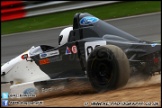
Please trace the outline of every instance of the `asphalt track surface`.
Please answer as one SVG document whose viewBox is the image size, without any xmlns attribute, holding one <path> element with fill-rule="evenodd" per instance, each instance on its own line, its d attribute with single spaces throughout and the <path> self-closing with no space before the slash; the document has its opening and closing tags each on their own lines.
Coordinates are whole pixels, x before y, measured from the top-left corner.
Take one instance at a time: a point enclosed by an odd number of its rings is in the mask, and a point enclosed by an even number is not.
<svg viewBox="0 0 162 108">
<path fill-rule="evenodd" d="M 58 38 L 59 34 L 64 27 L 60 27 L 58 28 L 54 28 L 43 30 L 34 31 L 30 32 L 18 33 L 7 35 L 2 35 L 1 38 L 1 63 L 4 63 L 15 57 L 20 54 L 27 50 L 32 46 L 45 45 L 57 46 L 58 44 Z M 148 14 L 140 16 L 124 18 L 109 20 L 107 22 L 117 27 L 118 28 L 123 30 L 141 39 L 151 41 L 161 40 L 161 12 L 157 12 L 159 13 Z M 70 19 L 73 20 L 73 18 Z"/>
</svg>

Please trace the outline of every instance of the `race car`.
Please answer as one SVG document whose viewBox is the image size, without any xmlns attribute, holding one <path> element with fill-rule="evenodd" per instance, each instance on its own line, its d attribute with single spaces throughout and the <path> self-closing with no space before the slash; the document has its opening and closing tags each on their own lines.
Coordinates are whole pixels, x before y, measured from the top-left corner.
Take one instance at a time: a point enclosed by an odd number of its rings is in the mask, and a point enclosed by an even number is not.
<svg viewBox="0 0 162 108">
<path fill-rule="evenodd" d="M 146 41 L 139 39 L 132 35 L 115 27 L 96 17 L 88 13 L 75 13 L 73 21 L 73 27 L 68 27 L 62 30 L 59 36 L 58 41 L 58 46 L 56 47 L 46 45 L 34 46 L 25 52 L 14 58 L 8 62 L 1 66 L 1 83 L 4 84 L 9 83 L 11 84 L 10 88 L 11 92 L 18 93 L 31 93 L 40 91 L 42 88 L 62 85 L 64 86 L 73 79 L 73 81 L 88 81 L 91 85 L 97 92 L 111 90 L 119 88 L 125 86 L 129 80 L 130 76 L 140 73 L 147 76 L 151 76 L 156 72 L 161 72 L 161 44 L 153 42 Z"/>
</svg>

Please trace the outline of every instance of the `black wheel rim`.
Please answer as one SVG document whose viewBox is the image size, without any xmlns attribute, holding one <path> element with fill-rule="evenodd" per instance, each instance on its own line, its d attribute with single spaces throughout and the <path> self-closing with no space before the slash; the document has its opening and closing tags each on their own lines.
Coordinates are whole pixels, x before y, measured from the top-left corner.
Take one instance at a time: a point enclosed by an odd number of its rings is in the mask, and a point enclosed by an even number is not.
<svg viewBox="0 0 162 108">
<path fill-rule="evenodd" d="M 93 68 L 92 72 L 93 70 L 92 75 L 94 79 L 94 82 L 98 84 L 99 85 L 106 85 L 110 82 L 112 75 L 113 70 L 112 63 L 112 62 L 105 60 L 95 60 L 93 63 L 93 65 L 92 70 Z"/>
</svg>

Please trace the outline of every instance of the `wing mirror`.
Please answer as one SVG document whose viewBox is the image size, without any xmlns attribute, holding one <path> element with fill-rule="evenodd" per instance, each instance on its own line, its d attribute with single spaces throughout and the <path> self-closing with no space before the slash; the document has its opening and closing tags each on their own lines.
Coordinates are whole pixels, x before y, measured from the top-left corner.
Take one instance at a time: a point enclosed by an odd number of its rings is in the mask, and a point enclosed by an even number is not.
<svg viewBox="0 0 162 108">
<path fill-rule="evenodd" d="M 28 54 L 25 54 L 21 56 L 22 59 L 26 59 L 26 61 L 28 61 L 32 62 L 34 60 L 28 60 L 27 57 L 28 59 Z"/>
</svg>

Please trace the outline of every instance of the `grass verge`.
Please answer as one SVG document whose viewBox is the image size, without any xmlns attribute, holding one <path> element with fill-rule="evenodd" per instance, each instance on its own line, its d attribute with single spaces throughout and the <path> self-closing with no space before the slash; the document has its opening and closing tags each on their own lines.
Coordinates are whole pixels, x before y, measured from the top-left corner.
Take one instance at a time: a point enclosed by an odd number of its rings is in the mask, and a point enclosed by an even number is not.
<svg viewBox="0 0 162 108">
<path fill-rule="evenodd" d="M 1 23 L 1 35 L 27 31 L 36 30 L 42 29 L 55 27 L 67 25 L 72 25 L 73 21 L 73 17 L 75 13 L 80 12 L 87 12 L 103 20 L 106 19 L 110 19 L 115 18 L 128 16 L 140 14 L 155 12 L 161 11 L 161 1 L 134 1 L 132 2 L 121 2 L 113 4 L 95 7 L 88 8 L 82 9 L 73 10 L 64 12 L 55 13 L 44 15 L 32 17 L 21 19 L 4 22 Z"/>
</svg>

